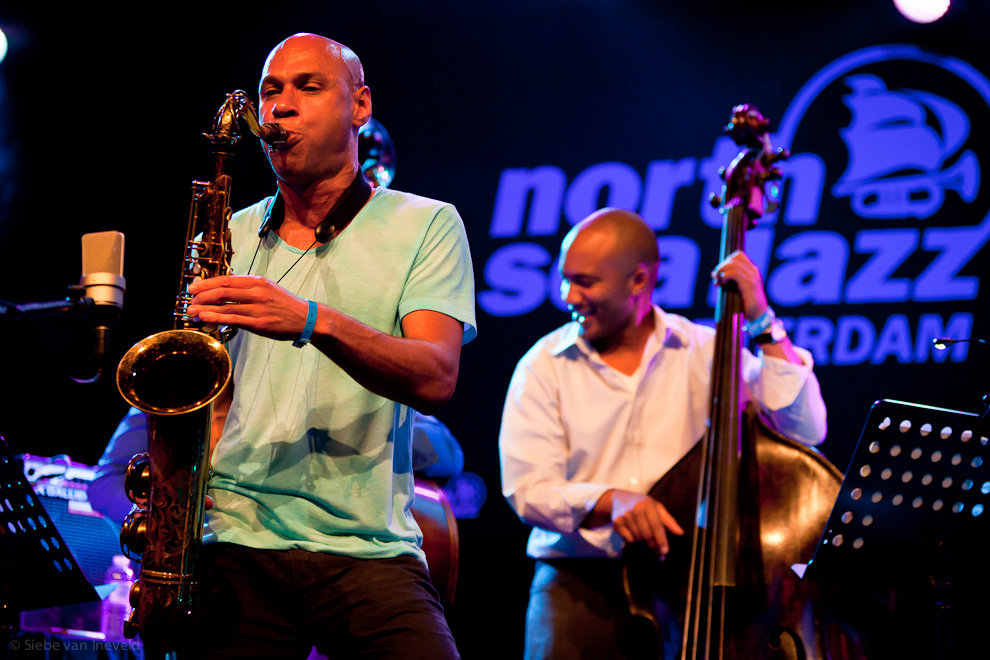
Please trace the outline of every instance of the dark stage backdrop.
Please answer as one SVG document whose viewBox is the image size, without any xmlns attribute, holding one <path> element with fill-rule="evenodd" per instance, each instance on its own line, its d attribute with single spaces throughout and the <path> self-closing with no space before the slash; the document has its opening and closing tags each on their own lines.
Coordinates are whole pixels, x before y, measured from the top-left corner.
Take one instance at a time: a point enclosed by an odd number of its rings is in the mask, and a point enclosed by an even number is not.
<svg viewBox="0 0 990 660">
<path fill-rule="evenodd" d="M 477 519 L 462 520 L 462 583 L 450 617 L 466 657 L 519 654 L 530 564 L 523 556 L 527 532 L 500 497 L 497 438 L 503 394 L 515 362 L 536 339 L 567 320 L 557 297 L 556 254 L 569 226 L 603 204 L 636 209 L 656 228 L 664 260 L 656 300 L 669 310 L 697 319 L 711 318 L 709 272 L 716 259 L 719 220 L 705 202 L 718 170 L 735 152 L 719 135 L 733 105 L 751 101 L 773 121 L 774 142 L 793 151 L 781 190 L 782 209 L 749 235 L 753 257 L 763 267 L 772 304 L 799 343 L 812 349 L 830 416 L 824 452 L 844 471 L 872 401 L 887 397 L 976 412 L 987 389 L 987 351 L 972 343 L 934 354 L 930 339 L 935 336 L 988 337 L 989 318 L 982 291 L 990 229 L 990 190 L 983 187 L 990 145 L 990 60 L 983 35 L 990 12 L 979 0 L 957 1 L 942 22 L 922 27 L 901 18 L 889 0 L 823 2 L 613 1 L 405 2 L 383 0 L 376 3 L 284 3 L 253 15 L 233 4 L 169 3 L 110 11 L 87 4 L 56 12 L 39 3 L 4 3 L 0 21 L 12 44 L 0 71 L 0 238 L 4 247 L 0 297 L 21 303 L 59 298 L 79 276 L 81 234 L 112 229 L 126 233 L 127 308 L 114 333 L 114 363 L 133 342 L 169 326 L 192 179 L 208 177 L 210 159 L 202 136 L 227 92 L 243 87 L 254 95 L 263 58 L 276 42 L 297 31 L 316 31 L 351 45 L 364 62 L 377 117 L 391 132 L 398 152 L 395 188 L 453 202 L 463 216 L 471 242 L 478 293 L 479 339 L 464 348 L 458 391 L 440 415 L 464 445 L 467 469 L 483 477 L 489 496 Z M 73 385 L 64 371 L 86 347 L 70 322 L 4 324 L 1 432 L 15 451 L 95 462 L 125 408 L 109 376 L 96 385 Z M 233 190 L 235 207 L 244 206 L 274 190 L 273 178 L 253 138 L 240 145 Z"/>
</svg>

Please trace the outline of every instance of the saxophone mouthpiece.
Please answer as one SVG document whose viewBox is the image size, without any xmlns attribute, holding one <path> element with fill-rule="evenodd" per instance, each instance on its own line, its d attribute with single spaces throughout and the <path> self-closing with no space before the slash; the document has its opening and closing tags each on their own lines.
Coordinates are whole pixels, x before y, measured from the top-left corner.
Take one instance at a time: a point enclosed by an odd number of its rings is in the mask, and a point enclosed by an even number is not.
<svg viewBox="0 0 990 660">
<path fill-rule="evenodd" d="M 264 141 L 274 150 L 276 150 L 283 146 L 289 135 L 282 126 L 274 122 L 269 122 L 261 125 L 257 136 Z"/>
</svg>

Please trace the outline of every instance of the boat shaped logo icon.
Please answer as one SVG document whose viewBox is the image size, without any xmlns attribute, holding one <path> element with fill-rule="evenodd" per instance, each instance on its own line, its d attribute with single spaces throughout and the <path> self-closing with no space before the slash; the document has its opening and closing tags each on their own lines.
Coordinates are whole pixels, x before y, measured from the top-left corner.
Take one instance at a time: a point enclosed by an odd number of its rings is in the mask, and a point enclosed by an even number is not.
<svg viewBox="0 0 990 660">
<path fill-rule="evenodd" d="M 856 51 L 835 60 L 812 76 L 795 96 L 783 116 L 774 143 L 789 147 L 792 153 L 847 153 L 844 170 L 839 168 L 834 158 L 828 158 L 826 180 L 832 196 L 823 196 L 821 212 L 834 220 L 851 213 L 868 221 L 922 221 L 942 212 L 958 219 L 967 215 L 975 221 L 986 214 L 986 206 L 979 212 L 981 187 L 980 145 L 987 139 L 985 126 L 990 122 L 990 81 L 973 66 L 956 58 L 932 53 L 912 45 L 880 45 Z"/>
<path fill-rule="evenodd" d="M 840 132 L 849 152 L 848 168 L 831 190 L 836 197 L 851 196 L 852 210 L 861 217 L 897 219 L 911 217 L 922 219 L 929 217 L 941 208 L 946 190 L 955 191 L 965 202 L 973 202 L 979 189 L 979 161 L 972 149 L 963 149 L 970 132 L 969 117 L 957 104 L 933 93 L 909 89 L 891 90 L 879 76 L 868 74 L 847 76 L 844 81 L 852 93 L 843 98 L 852 115 L 851 123 Z"/>
</svg>

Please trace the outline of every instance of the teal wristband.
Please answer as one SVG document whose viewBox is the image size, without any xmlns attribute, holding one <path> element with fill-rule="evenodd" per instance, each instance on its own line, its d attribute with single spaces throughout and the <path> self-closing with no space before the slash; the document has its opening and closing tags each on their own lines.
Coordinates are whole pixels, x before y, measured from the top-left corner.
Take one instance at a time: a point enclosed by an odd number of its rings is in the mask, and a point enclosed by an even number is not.
<svg viewBox="0 0 990 660">
<path fill-rule="evenodd" d="M 301 334 L 297 340 L 292 343 L 293 347 L 301 348 L 310 342 L 315 326 L 317 315 L 317 305 L 313 300 L 308 300 L 308 313 L 305 325 Z"/>
<path fill-rule="evenodd" d="M 762 315 L 756 319 L 744 325 L 744 330 L 750 337 L 754 337 L 763 333 L 769 328 L 776 317 L 772 308 L 768 307 Z"/>
</svg>

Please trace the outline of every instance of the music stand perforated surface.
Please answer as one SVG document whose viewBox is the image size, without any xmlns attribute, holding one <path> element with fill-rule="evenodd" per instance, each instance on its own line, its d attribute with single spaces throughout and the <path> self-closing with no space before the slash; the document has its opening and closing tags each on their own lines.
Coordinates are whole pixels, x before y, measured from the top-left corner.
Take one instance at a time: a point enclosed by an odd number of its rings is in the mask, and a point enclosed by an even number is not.
<svg viewBox="0 0 990 660">
<path fill-rule="evenodd" d="M 873 404 L 828 522 L 814 556 L 804 572 L 804 578 L 841 581 L 860 580 L 894 586 L 908 576 L 924 575 L 950 579 L 963 576 L 987 550 L 985 542 L 990 524 L 990 452 L 985 421 L 977 414 L 884 399 Z"/>
<path fill-rule="evenodd" d="M 95 588 L 91 585 L 32 489 L 20 466 L 4 440 L 0 437 L 0 577 L 0 607 L 9 614 L 36 609 L 94 601 L 101 599 Z"/>
</svg>

